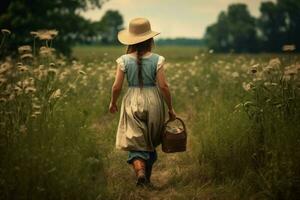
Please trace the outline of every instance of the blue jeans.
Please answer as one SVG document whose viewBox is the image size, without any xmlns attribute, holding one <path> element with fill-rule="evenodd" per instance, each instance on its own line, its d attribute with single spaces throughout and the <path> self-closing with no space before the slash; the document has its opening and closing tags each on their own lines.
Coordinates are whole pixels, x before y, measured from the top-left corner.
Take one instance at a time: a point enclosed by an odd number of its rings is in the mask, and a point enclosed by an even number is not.
<svg viewBox="0 0 300 200">
<path fill-rule="evenodd" d="M 129 151 L 128 156 L 127 162 L 128 164 L 132 164 L 133 160 L 137 158 L 138 158 L 142 159 L 146 161 L 146 165 L 151 166 L 152 166 L 157 159 L 157 152 L 155 151 L 151 152 L 147 151 Z"/>
</svg>

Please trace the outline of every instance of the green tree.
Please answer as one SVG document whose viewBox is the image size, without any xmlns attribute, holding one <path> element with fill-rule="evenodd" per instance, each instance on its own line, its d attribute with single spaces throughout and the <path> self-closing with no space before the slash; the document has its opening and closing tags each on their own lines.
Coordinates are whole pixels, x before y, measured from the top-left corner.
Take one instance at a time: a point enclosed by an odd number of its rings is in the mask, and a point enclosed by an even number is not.
<svg viewBox="0 0 300 200">
<path fill-rule="evenodd" d="M 255 52 L 257 49 L 257 38 L 256 29 L 255 22 L 256 24 L 255 18 L 251 16 L 246 5 L 244 4 L 233 4 L 228 7 L 228 12 L 221 12 L 216 23 L 212 25 L 207 28 L 205 37 L 209 47 L 217 51 L 224 52 L 230 51 L 241 52 Z"/>
<path fill-rule="evenodd" d="M 233 50 L 237 52 L 253 52 L 258 50 L 270 52 L 274 52 L 275 51 L 280 52 L 284 44 L 292 44 L 296 46 L 296 50 L 300 51 L 300 4 L 300 0 L 278 0 L 275 2 L 270 1 L 261 3 L 260 10 L 261 14 L 258 20 L 251 16 L 245 4 L 235 4 L 229 6 L 227 13 L 221 12 L 218 18 L 218 21 L 207 28 L 205 38 L 209 47 L 221 52 L 227 52 Z"/>
<path fill-rule="evenodd" d="M 262 43 L 262 50 L 270 52 L 275 51 L 280 51 L 282 46 L 283 44 L 284 46 L 284 41 L 286 40 L 287 28 L 285 20 L 285 15 L 279 7 L 275 3 L 271 2 L 263 2 L 260 7 L 261 15 L 258 20 L 258 25 L 259 29 L 261 32 L 260 36 L 260 40 Z"/>
<path fill-rule="evenodd" d="M 225 12 L 221 12 L 218 17 L 218 23 L 216 23 L 208 27 L 207 27 L 205 39 L 208 46 L 213 49 L 217 51 L 225 52 L 230 50 L 230 45 L 232 42 L 232 38 L 229 33 L 229 27 L 226 13 Z"/>
<path fill-rule="evenodd" d="M 101 36 L 101 39 L 102 43 L 107 44 L 116 44 L 117 42 L 117 34 L 123 27 L 123 18 L 121 14 L 118 11 L 114 10 L 108 10 L 101 19 L 100 21 L 95 23 L 96 28 L 95 29 L 99 31 Z"/>
<path fill-rule="evenodd" d="M 231 45 L 232 49 L 238 52 L 253 52 L 257 50 L 257 38 L 256 33 L 255 18 L 251 16 L 250 12 L 248 10 L 247 6 L 244 4 L 234 4 L 228 7 L 228 20 L 230 29 L 229 32 L 231 38 L 232 36 L 232 41 Z"/>
<path fill-rule="evenodd" d="M 279 11 L 283 13 L 285 17 L 286 33 L 285 41 L 283 42 L 296 45 L 298 51 L 300 51 L 300 5 L 300 1 L 298 0 L 277 0 L 277 4 L 280 9 L 281 10 Z"/>
<path fill-rule="evenodd" d="M 4 9 L 1 9 L 0 18 L 0 27 L 11 30 L 12 34 L 8 44 L 6 50 L 16 50 L 17 45 L 30 44 L 34 38 L 30 35 L 30 31 L 34 31 L 44 29 L 54 29 L 58 30 L 59 34 L 55 40 L 54 47 L 64 54 L 70 54 L 71 46 L 77 38 L 81 38 L 85 36 L 89 21 L 80 16 L 79 12 L 84 11 L 90 8 L 101 8 L 102 4 L 107 0 L 42 0 L 44 1 L 36 0 L 15 0 L 9 2 Z"/>
</svg>

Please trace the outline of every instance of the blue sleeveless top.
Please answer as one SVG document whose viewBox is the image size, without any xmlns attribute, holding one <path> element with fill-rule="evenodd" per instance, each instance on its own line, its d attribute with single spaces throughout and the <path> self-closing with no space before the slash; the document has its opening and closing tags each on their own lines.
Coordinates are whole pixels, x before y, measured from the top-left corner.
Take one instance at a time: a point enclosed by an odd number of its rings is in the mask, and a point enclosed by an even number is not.
<svg viewBox="0 0 300 200">
<path fill-rule="evenodd" d="M 159 55 L 155 53 L 151 53 L 151 55 L 146 57 L 142 57 L 142 71 L 143 83 L 144 87 L 148 87 L 155 86 L 156 84 L 156 74 L 157 70 L 162 66 L 160 64 L 164 62 L 164 57 Z M 126 78 L 128 82 L 128 86 L 131 87 L 139 87 L 138 74 L 138 70 L 137 59 L 130 55 L 126 54 L 121 56 L 115 61 L 120 65 L 120 69 L 126 74 Z"/>
</svg>

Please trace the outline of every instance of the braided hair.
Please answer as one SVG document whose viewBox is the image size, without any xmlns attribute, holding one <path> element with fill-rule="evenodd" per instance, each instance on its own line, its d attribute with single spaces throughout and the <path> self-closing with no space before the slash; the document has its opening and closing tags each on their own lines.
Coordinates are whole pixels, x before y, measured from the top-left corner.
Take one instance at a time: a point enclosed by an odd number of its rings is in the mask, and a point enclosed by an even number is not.
<svg viewBox="0 0 300 200">
<path fill-rule="evenodd" d="M 143 84 L 142 67 L 142 57 L 146 52 L 151 51 L 154 44 L 154 42 L 153 38 L 151 38 L 143 42 L 131 45 L 130 44 L 127 48 L 127 54 L 135 52 L 137 52 L 137 57 L 138 75 L 139 87 L 142 88 L 143 88 Z"/>
</svg>

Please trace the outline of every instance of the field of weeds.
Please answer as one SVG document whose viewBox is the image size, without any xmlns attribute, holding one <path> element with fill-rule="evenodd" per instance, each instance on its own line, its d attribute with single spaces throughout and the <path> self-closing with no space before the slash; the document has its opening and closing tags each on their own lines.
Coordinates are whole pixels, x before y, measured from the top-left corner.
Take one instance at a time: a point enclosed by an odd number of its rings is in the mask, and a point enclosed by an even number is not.
<svg viewBox="0 0 300 200">
<path fill-rule="evenodd" d="M 125 52 L 123 47 L 95 47 L 81 46 L 74 48 L 73 59 L 56 56 L 49 39 L 38 38 L 46 42 L 41 46 L 37 47 L 33 45 L 20 46 L 18 57 L 5 57 L 0 62 L 0 149 L 1 153 L 0 174 L 0 199 L 7 199 L 298 199 L 300 189 L 300 57 L 288 50 L 280 54 L 259 54 L 255 55 L 231 54 L 216 54 L 212 51 L 202 50 L 194 47 L 158 46 L 153 50 L 166 58 L 165 69 L 173 97 L 176 113 L 186 121 L 189 136 L 187 153 L 165 154 L 159 151 L 159 158 L 154 168 L 153 184 L 157 186 L 154 190 L 136 189 L 133 172 L 126 163 L 126 153 L 115 150 L 114 146 L 116 130 L 119 116 L 110 114 L 108 110 L 111 86 L 113 82 L 116 68 L 115 59 Z M 122 91 L 125 92 L 127 85 L 125 84 Z"/>
</svg>

